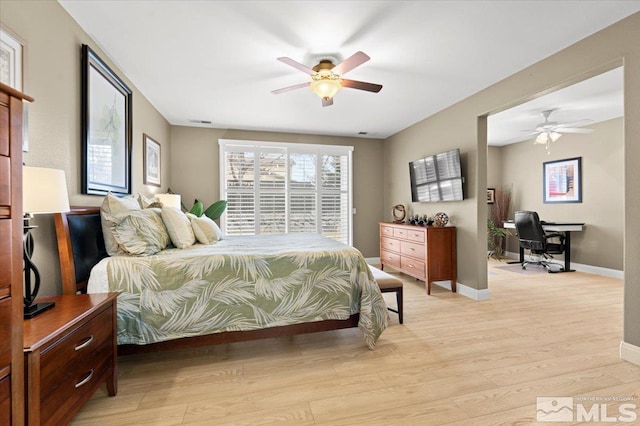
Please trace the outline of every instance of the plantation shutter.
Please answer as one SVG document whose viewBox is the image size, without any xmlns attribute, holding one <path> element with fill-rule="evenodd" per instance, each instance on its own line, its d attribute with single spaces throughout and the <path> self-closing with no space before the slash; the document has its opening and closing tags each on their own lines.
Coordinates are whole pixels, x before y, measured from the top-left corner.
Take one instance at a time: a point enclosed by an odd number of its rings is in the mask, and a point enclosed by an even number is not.
<svg viewBox="0 0 640 426">
<path fill-rule="evenodd" d="M 298 232 L 309 232 L 318 233 L 346 244 L 352 244 L 352 187 L 351 183 L 352 147 L 323 145 L 297 144 L 220 140 L 221 198 L 228 200 L 228 207 L 221 220 L 223 232 L 229 235 L 244 235 Z"/>
</svg>

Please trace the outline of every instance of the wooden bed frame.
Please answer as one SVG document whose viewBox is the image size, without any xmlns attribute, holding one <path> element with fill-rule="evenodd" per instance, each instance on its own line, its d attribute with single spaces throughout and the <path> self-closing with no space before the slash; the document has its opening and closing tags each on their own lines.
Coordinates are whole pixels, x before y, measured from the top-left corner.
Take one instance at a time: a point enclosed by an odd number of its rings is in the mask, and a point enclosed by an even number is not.
<svg viewBox="0 0 640 426">
<path fill-rule="evenodd" d="M 63 294 L 71 294 L 86 293 L 90 269 L 101 260 L 108 256 L 105 248 L 100 219 L 100 211 L 98 207 L 73 207 L 71 211 L 66 213 L 56 213 L 54 217 L 60 264 Z M 118 355 L 152 352 L 253 340 L 357 327 L 359 318 L 359 314 L 354 314 L 347 320 L 328 320 L 267 328 L 258 330 L 245 331 L 223 332 L 144 345 L 118 345 Z"/>
</svg>

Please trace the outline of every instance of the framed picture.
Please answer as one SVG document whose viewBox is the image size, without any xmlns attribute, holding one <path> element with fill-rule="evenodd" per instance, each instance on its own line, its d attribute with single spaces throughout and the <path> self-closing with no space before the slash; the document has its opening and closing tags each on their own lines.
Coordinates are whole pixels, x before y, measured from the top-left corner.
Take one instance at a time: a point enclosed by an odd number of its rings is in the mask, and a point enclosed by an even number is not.
<svg viewBox="0 0 640 426">
<path fill-rule="evenodd" d="M 82 45 L 82 163 L 82 194 L 103 195 L 110 192 L 116 195 L 131 194 L 131 157 L 132 135 L 132 92 L 116 74 L 101 60 L 93 50 L 86 45 Z"/>
<path fill-rule="evenodd" d="M 574 158 L 547 162 L 543 162 L 543 203 L 582 203 L 581 172 L 581 157 Z"/>
<path fill-rule="evenodd" d="M 4 26 L 0 25 L 0 82 L 1 82 L 19 91 L 23 92 L 23 67 L 24 47 L 25 43 L 14 33 Z"/>
<path fill-rule="evenodd" d="M 143 134 L 143 147 L 144 155 L 143 159 L 144 179 L 144 184 L 161 187 L 161 145 L 149 136 L 147 134 Z"/>
<path fill-rule="evenodd" d="M 495 202 L 495 189 L 493 188 L 488 188 L 487 191 L 487 204 L 494 204 Z"/>
</svg>

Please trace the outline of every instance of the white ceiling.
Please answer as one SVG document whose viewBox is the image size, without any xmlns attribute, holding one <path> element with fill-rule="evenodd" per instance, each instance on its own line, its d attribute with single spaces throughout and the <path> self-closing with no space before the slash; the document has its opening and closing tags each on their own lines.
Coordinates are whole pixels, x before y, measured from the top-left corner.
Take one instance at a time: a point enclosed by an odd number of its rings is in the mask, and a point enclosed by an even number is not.
<svg viewBox="0 0 640 426">
<path fill-rule="evenodd" d="M 370 138 L 385 138 L 640 10 L 640 0 L 626 1 L 259 1 L 92 1 L 58 0 L 83 29 L 97 42 L 126 76 L 172 125 L 192 125 L 191 120 L 212 121 L 209 127 L 350 136 L 366 131 Z M 307 81 L 308 75 L 277 61 L 277 57 L 286 56 L 311 67 L 310 58 L 316 55 L 339 55 L 344 59 L 359 50 L 366 52 L 372 59 L 350 72 L 346 78 L 383 84 L 383 90 L 377 94 L 345 88 L 334 97 L 334 106 L 322 108 L 320 99 L 305 88 L 278 95 L 271 94 L 272 90 Z M 542 120 L 521 125 L 529 129 Z M 580 118 L 594 118 L 585 110 Z"/>
</svg>

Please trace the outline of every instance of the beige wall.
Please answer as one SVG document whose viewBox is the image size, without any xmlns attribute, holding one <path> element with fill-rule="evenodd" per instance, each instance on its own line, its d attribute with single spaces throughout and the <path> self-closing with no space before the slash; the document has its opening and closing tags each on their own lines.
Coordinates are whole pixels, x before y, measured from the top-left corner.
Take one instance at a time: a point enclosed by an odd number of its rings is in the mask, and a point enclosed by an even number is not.
<svg viewBox="0 0 640 426">
<path fill-rule="evenodd" d="M 572 233 L 572 262 L 617 270 L 623 270 L 624 219 L 623 214 L 623 164 L 624 160 L 623 143 L 623 117 L 588 126 L 596 131 L 591 134 L 566 134 L 552 145 L 549 156 L 544 148 L 527 141 L 500 148 L 502 167 L 495 166 L 494 160 L 490 155 L 488 163 L 488 170 L 501 169 L 501 184 L 512 189 L 513 210 L 533 210 L 538 212 L 541 218 L 548 221 L 575 222 L 583 222 L 587 225 L 582 233 Z M 542 164 L 547 161 L 552 161 L 577 157 L 582 157 L 582 203 L 560 204 L 544 204 L 542 193 Z M 518 252 L 517 237 L 510 237 L 508 249 L 513 252 Z"/>
<path fill-rule="evenodd" d="M 487 289 L 486 250 L 486 207 L 484 197 L 487 180 L 486 119 L 487 114 L 500 111 L 531 99 L 537 95 L 560 88 L 624 64 L 624 78 L 625 112 L 623 152 L 624 188 L 622 218 L 625 232 L 624 247 L 625 304 L 624 325 L 624 341 L 640 346 L 640 248 L 640 223 L 637 219 L 640 208 L 640 168 L 636 166 L 640 158 L 640 121 L 630 117 L 640 117 L 640 12 L 629 17 L 555 54 L 391 137 L 385 143 L 385 208 L 396 202 L 409 201 L 409 190 L 406 181 L 406 162 L 417 154 L 459 148 L 466 157 L 466 195 L 470 198 L 462 202 L 450 203 L 442 207 L 456 218 L 455 223 L 458 227 L 458 262 L 459 282 L 474 289 Z"/>
<path fill-rule="evenodd" d="M 63 169 L 66 173 L 67 184 L 71 205 L 99 205 L 102 197 L 81 195 L 81 119 L 81 44 L 88 44 L 125 82 L 133 92 L 133 112 L 132 187 L 134 192 L 150 193 L 156 188 L 143 185 L 142 166 L 142 134 L 146 133 L 162 144 L 162 184 L 165 189 L 171 178 L 169 163 L 170 141 L 169 124 L 142 95 L 57 2 L 53 1 L 13 1 L 1 0 L 0 5 L 1 22 L 26 41 L 24 92 L 36 99 L 29 109 L 29 126 L 30 148 L 24 155 L 25 165 Z M 42 279 L 41 295 L 61 294 L 60 276 L 52 215 L 43 215 L 36 218 L 35 223 L 41 227 L 33 231 L 36 242 L 34 260 L 41 273 Z"/>
<path fill-rule="evenodd" d="M 187 206 L 191 206 L 196 197 L 207 204 L 219 199 L 220 190 L 219 171 L 219 139 L 253 140 L 260 141 L 339 145 L 353 146 L 353 205 L 357 212 L 353 219 L 353 245 L 360 250 L 365 257 L 377 257 L 379 252 L 378 223 L 384 215 L 384 205 L 382 196 L 383 176 L 381 171 L 383 166 L 383 140 L 371 139 L 278 133 L 173 126 L 171 130 L 171 160 L 172 175 L 171 188 L 175 193 L 180 193 Z"/>
</svg>

